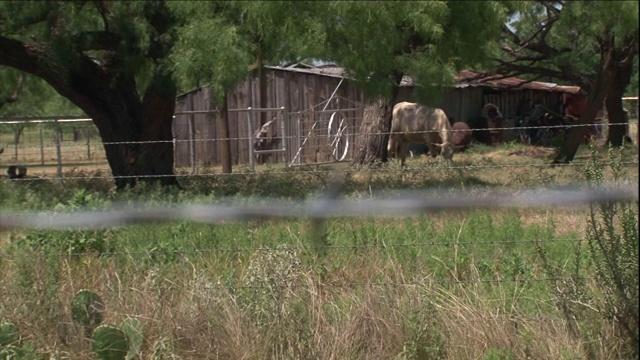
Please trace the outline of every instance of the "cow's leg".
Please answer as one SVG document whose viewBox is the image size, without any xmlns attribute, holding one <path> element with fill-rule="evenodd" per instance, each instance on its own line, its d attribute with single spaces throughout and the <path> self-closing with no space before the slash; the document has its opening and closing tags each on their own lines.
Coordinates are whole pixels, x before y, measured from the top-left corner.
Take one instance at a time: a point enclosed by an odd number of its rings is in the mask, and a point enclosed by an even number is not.
<svg viewBox="0 0 640 360">
<path fill-rule="evenodd" d="M 401 166 L 405 166 L 405 161 L 408 154 L 409 143 L 406 141 L 400 141 L 398 147 L 399 159 L 400 157 Z"/>
<path fill-rule="evenodd" d="M 389 140 L 387 149 L 388 157 L 393 157 L 398 158 L 398 142 L 395 135 L 391 133 Z"/>
<path fill-rule="evenodd" d="M 437 156 L 439 152 L 439 147 L 435 145 L 436 139 L 437 141 L 436 136 L 433 136 L 433 134 L 427 133 L 425 136 L 425 141 L 427 144 L 429 151 L 430 156 L 433 158 L 437 157 Z"/>
</svg>

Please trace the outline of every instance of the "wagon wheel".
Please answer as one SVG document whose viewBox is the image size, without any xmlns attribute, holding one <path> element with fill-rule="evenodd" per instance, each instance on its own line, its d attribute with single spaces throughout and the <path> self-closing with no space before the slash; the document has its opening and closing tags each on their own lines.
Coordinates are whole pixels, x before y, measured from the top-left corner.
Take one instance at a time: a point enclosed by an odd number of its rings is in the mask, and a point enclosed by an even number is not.
<svg viewBox="0 0 640 360">
<path fill-rule="evenodd" d="M 344 160 L 348 152 L 349 142 L 347 131 L 347 123 L 345 118 L 341 112 L 333 112 L 329 120 L 328 133 L 328 137 L 329 145 L 331 148 L 333 158 L 337 161 L 341 161 Z"/>
</svg>

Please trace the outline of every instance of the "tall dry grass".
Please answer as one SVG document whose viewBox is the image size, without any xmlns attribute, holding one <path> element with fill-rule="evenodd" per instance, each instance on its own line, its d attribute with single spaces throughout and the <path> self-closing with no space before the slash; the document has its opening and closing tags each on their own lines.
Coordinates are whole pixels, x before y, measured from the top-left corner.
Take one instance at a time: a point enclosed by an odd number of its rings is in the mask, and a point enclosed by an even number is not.
<svg viewBox="0 0 640 360">
<path fill-rule="evenodd" d="M 164 269 L 154 267 L 135 272 L 131 264 L 123 267 L 115 261 L 89 257 L 61 260 L 55 289 L 49 289 L 52 275 L 49 261 L 32 253 L 34 289 L 27 290 L 11 283 L 25 276 L 11 263 L 3 264 L 2 317 L 15 321 L 26 340 L 36 343 L 40 352 L 59 355 L 71 359 L 91 358 L 90 345 L 82 336 L 82 329 L 72 322 L 67 305 L 76 291 L 87 287 L 101 294 L 106 303 L 104 323 L 117 324 L 130 315 L 140 319 L 145 327 L 145 342 L 140 359 L 156 359 L 159 353 L 184 359 L 567 359 L 588 358 L 582 337 L 571 336 L 566 323 L 546 297 L 528 299 L 527 282 L 511 284 L 475 282 L 480 278 L 472 276 L 465 282 L 443 284 L 427 272 L 410 274 L 399 260 L 380 252 L 369 251 L 336 268 L 320 271 L 305 260 L 299 250 L 288 249 L 275 252 L 258 251 L 236 264 L 234 274 L 221 274 L 215 259 L 205 256 L 180 261 Z M 598 359 L 617 359 L 615 328 L 601 321 L 598 329 L 604 336 Z"/>
</svg>

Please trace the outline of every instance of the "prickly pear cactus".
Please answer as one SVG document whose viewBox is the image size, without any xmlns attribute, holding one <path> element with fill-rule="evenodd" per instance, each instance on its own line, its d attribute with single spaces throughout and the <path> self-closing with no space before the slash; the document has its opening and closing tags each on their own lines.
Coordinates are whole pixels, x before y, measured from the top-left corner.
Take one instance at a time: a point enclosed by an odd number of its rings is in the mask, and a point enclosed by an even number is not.
<svg viewBox="0 0 640 360">
<path fill-rule="evenodd" d="M 17 344 L 19 340 L 19 334 L 17 326 L 15 324 L 8 322 L 0 324 L 0 348 L 6 347 L 8 346 Z"/>
<path fill-rule="evenodd" d="M 71 311 L 72 319 L 84 327 L 85 331 L 85 337 L 90 337 L 93 330 L 97 326 L 102 322 L 104 309 L 104 304 L 100 296 L 94 292 L 84 289 L 77 292 L 74 296 L 71 302 Z"/>
<path fill-rule="evenodd" d="M 120 329 L 107 325 L 103 325 L 97 327 L 93 333 L 92 338 L 92 350 L 96 353 L 98 360 L 125 360 L 128 352 L 129 345 L 126 334 Z"/>
<path fill-rule="evenodd" d="M 126 358 L 128 360 L 134 359 L 140 351 L 142 347 L 144 338 L 143 331 L 143 324 L 138 319 L 132 318 L 128 318 L 122 321 L 120 329 L 126 334 L 128 341 L 129 346 Z"/>
</svg>

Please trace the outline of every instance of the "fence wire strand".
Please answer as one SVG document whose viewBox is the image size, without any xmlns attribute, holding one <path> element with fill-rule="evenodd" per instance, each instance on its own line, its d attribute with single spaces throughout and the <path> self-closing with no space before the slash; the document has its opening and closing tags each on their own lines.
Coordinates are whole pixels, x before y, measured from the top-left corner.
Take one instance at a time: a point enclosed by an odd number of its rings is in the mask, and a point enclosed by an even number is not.
<svg viewBox="0 0 640 360">
<path fill-rule="evenodd" d="M 444 189 L 418 190 L 400 190 L 387 194 L 383 193 L 364 199 L 339 199 L 334 197 L 318 196 L 314 199 L 303 201 L 293 201 L 263 198 L 258 200 L 244 199 L 226 199 L 214 204 L 181 204 L 158 206 L 141 204 L 127 205 L 115 204 L 103 210 L 85 210 L 65 213 L 59 212 L 21 213 L 0 211 L 0 229 L 24 228 L 43 229 L 68 229 L 72 228 L 101 229 L 139 223 L 162 221 L 187 221 L 216 224 L 253 219 L 293 219 L 297 218 L 320 219 L 359 217 L 395 218 L 439 211 L 479 208 L 514 208 L 548 206 L 572 206 L 614 201 L 638 201 L 638 182 L 619 185 L 608 184 L 596 187 L 586 184 L 569 185 L 555 188 L 539 188 L 504 191 L 489 189 L 474 189 L 473 193 L 461 190 Z"/>
</svg>

